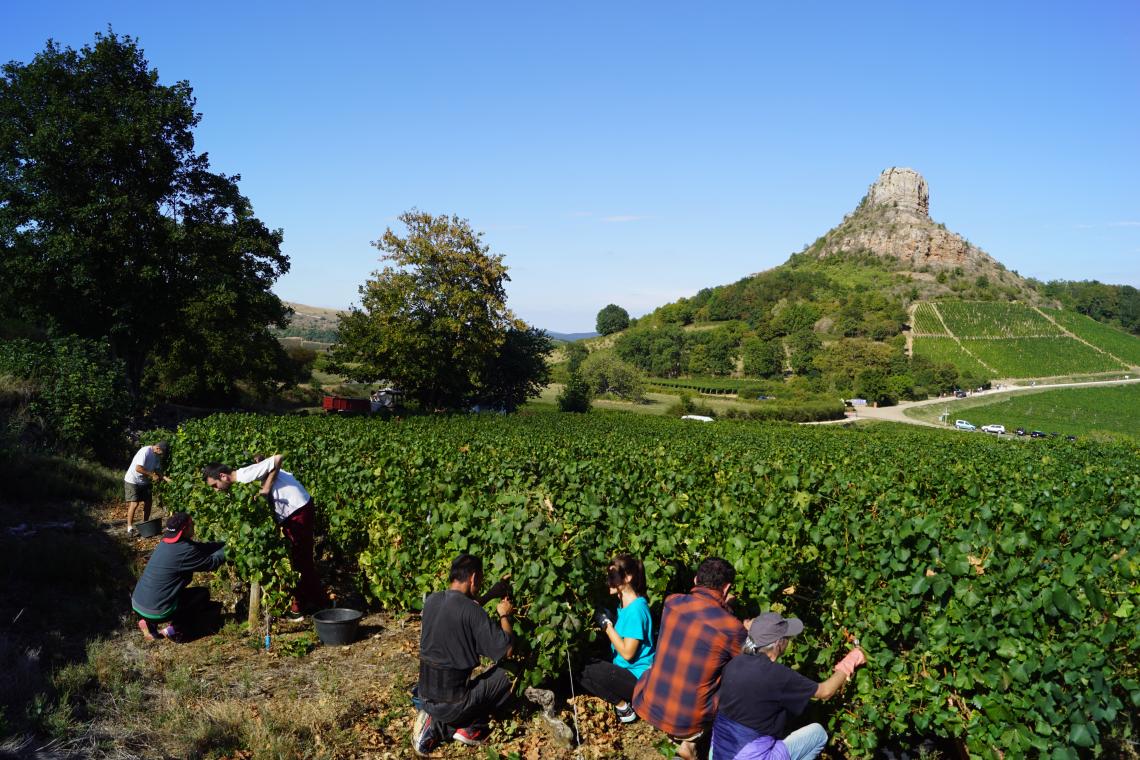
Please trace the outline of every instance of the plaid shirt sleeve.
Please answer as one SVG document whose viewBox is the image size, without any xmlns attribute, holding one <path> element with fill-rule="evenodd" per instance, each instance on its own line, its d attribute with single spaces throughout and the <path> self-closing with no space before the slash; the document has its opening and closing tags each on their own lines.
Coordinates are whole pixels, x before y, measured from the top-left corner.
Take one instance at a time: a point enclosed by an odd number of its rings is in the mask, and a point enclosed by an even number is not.
<svg viewBox="0 0 1140 760">
<path fill-rule="evenodd" d="M 717 691 L 723 666 L 740 651 L 746 636 L 742 623 L 721 605 L 719 595 L 709 589 L 695 588 L 692 593 L 669 596 L 664 606 L 655 662 L 636 684 L 632 706 L 643 720 L 674 737 L 690 736 L 707 728 L 715 716 Z"/>
</svg>

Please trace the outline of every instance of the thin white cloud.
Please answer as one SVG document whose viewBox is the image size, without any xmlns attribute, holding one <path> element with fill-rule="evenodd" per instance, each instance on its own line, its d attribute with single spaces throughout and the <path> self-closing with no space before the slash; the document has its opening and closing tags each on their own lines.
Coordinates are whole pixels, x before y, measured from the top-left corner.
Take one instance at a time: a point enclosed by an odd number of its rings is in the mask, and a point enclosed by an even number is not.
<svg viewBox="0 0 1140 760">
<path fill-rule="evenodd" d="M 637 215 L 612 215 L 601 218 L 604 223 L 625 223 L 638 221 L 646 219 L 648 217 Z"/>
<path fill-rule="evenodd" d="M 1113 222 L 1098 224 L 1089 224 L 1083 223 L 1074 225 L 1076 229 L 1095 229 L 1107 227 L 1108 228 L 1135 227 L 1140 227 L 1140 221 L 1116 221 L 1118 222 Z"/>
</svg>

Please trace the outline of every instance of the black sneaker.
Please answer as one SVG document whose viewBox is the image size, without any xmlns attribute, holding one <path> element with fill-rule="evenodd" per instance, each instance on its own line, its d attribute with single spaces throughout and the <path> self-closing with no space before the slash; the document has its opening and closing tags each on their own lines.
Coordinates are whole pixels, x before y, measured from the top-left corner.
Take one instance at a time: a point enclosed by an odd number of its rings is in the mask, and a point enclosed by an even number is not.
<svg viewBox="0 0 1140 760">
<path fill-rule="evenodd" d="M 638 717 L 632 707 L 632 706 L 628 704 L 623 708 L 616 706 L 614 708 L 618 718 L 621 723 L 631 723 L 636 721 Z"/>
<path fill-rule="evenodd" d="M 438 740 L 435 735 L 433 718 L 426 712 L 418 709 L 412 731 L 412 747 L 415 754 L 421 757 L 427 757 L 438 745 Z"/>
</svg>

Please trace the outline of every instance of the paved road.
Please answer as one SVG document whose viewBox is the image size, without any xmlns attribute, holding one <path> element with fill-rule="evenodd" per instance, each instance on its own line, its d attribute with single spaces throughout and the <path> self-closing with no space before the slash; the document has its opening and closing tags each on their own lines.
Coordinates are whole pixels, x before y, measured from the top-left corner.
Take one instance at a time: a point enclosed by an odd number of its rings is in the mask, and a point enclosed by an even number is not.
<svg viewBox="0 0 1140 760">
<path fill-rule="evenodd" d="M 916 419 L 906 415 L 905 411 L 911 408 L 938 403 L 955 401 L 948 396 L 919 401 L 901 402 L 895 406 L 878 408 L 868 407 L 859 407 L 856 413 L 844 419 L 809 424 L 840 424 L 859 419 L 877 419 L 938 428 L 947 429 L 946 425 Z M 1097 386 L 1134 384 L 1140 382 L 1140 378 L 1078 383 L 1063 383 L 1028 385 L 1003 385 L 1000 390 L 983 391 L 972 394 L 969 398 L 974 398 L 1011 393 L 1036 391 L 1055 388 L 1079 388 Z"/>
</svg>

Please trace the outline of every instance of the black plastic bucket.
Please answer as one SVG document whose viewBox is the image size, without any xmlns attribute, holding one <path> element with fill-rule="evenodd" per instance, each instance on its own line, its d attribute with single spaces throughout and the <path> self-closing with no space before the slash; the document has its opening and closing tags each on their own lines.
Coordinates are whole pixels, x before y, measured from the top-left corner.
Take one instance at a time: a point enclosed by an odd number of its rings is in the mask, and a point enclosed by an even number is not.
<svg viewBox="0 0 1140 760">
<path fill-rule="evenodd" d="M 356 639 L 359 622 L 364 614 L 360 611 L 344 608 L 334 608 L 320 611 L 312 616 L 316 627 L 317 634 L 321 642 L 326 645 L 347 645 L 353 643 Z"/>
<path fill-rule="evenodd" d="M 149 520 L 137 523 L 135 527 L 138 531 L 139 537 L 153 537 L 159 535 L 162 531 L 162 518 L 154 518 Z"/>
</svg>

